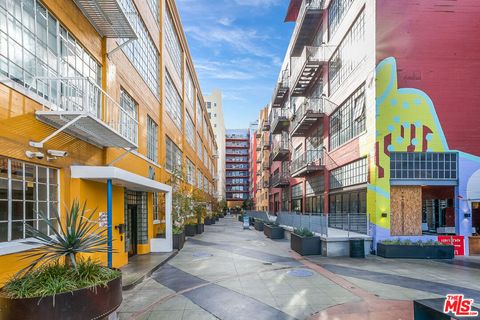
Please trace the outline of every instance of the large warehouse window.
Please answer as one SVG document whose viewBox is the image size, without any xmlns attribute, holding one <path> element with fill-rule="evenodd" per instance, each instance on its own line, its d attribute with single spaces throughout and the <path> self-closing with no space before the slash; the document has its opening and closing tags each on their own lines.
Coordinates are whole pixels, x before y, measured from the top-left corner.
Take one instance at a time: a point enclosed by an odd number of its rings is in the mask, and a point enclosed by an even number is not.
<svg viewBox="0 0 480 320">
<path fill-rule="evenodd" d="M 182 102 L 181 97 L 176 89 L 172 80 L 169 74 L 167 72 L 165 79 L 165 106 L 168 114 L 173 121 L 176 126 L 182 131 L 182 113 L 183 115 Z"/>
<path fill-rule="evenodd" d="M 443 179 L 450 180 L 456 180 L 457 178 L 458 158 L 457 153 L 411 152 L 392 152 L 390 159 L 390 174 L 391 179 L 416 179 L 439 180 Z"/>
</svg>

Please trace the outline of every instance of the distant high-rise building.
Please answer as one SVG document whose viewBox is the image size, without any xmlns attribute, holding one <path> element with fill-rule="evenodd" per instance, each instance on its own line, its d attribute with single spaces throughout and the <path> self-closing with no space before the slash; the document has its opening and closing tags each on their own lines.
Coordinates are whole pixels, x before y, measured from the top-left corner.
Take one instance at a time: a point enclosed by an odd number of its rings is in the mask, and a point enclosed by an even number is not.
<svg viewBox="0 0 480 320">
<path fill-rule="evenodd" d="M 218 149 L 217 168 L 217 198 L 221 200 L 225 199 L 226 188 L 225 187 L 225 127 L 222 100 L 222 92 L 219 90 L 215 90 L 209 95 L 203 96 L 206 102 L 207 110 L 213 130 Z"/>
<path fill-rule="evenodd" d="M 243 201 L 249 199 L 249 158 L 250 136 L 250 129 L 228 129 L 226 132 L 226 147 L 225 151 L 226 155 L 226 198 L 229 207 L 240 206 L 242 205 Z"/>
</svg>

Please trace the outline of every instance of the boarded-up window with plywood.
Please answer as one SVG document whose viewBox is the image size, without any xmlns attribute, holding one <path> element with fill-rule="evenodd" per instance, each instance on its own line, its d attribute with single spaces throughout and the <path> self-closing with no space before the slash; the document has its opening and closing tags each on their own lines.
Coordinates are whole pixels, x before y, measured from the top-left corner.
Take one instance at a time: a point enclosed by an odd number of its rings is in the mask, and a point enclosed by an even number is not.
<svg viewBox="0 0 480 320">
<path fill-rule="evenodd" d="M 422 230 L 421 226 L 422 220 L 422 190 L 421 186 L 391 186 L 391 203 L 390 230 L 392 236 L 415 235 L 422 235 Z"/>
</svg>

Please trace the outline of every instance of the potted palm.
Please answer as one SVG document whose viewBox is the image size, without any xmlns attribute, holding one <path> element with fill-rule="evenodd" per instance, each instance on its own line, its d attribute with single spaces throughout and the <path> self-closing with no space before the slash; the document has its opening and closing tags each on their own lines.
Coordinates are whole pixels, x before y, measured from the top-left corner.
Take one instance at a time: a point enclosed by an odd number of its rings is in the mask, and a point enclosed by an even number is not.
<svg viewBox="0 0 480 320">
<path fill-rule="evenodd" d="M 106 229 L 98 226 L 98 221 L 94 221 L 95 209 L 88 215 L 85 202 L 82 208 L 75 199 L 70 209 L 66 211 L 65 225 L 57 225 L 42 213 L 38 212 L 39 217 L 53 236 L 44 231 L 38 230 L 27 224 L 26 228 L 28 236 L 36 240 L 24 243 L 36 246 L 25 253 L 22 259 L 28 259 L 31 263 L 11 278 L 0 291 L 0 319 L 96 319 L 107 316 L 112 313 L 118 308 L 122 301 L 121 271 L 102 266 L 98 261 L 82 258 L 80 254 L 103 253 L 108 252 L 107 246 Z"/>
<path fill-rule="evenodd" d="M 295 229 L 291 234 L 291 249 L 303 256 L 306 255 L 315 255 L 320 254 L 321 250 L 321 244 L 320 237 L 315 235 L 309 230 L 305 228 Z"/>
</svg>

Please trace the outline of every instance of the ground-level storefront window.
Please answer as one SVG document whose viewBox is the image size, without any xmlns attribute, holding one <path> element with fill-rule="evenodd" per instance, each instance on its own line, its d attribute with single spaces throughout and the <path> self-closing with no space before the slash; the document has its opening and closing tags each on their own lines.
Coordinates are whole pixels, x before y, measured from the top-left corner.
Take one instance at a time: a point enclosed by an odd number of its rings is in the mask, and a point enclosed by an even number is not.
<svg viewBox="0 0 480 320">
<path fill-rule="evenodd" d="M 334 213 L 366 213 L 366 195 L 367 193 L 366 189 L 330 194 L 329 199 L 329 212 Z"/>
<path fill-rule="evenodd" d="M 291 187 L 292 197 L 292 211 L 299 212 L 303 212 L 303 183 L 299 183 Z"/>
<path fill-rule="evenodd" d="M 52 233 L 48 229 L 47 224 L 40 219 L 36 212 L 40 212 L 49 218 L 52 222 L 56 222 L 58 217 L 59 203 L 58 169 L 50 168 L 3 157 L 0 157 L 0 242 L 10 241 L 29 237 L 25 230 L 25 224 L 28 224 L 46 233 Z"/>
<path fill-rule="evenodd" d="M 323 213 L 324 199 L 323 195 L 319 195 L 317 196 L 311 196 L 306 198 L 305 208 L 305 212 L 307 213 L 311 213 L 316 214 Z"/>
</svg>

